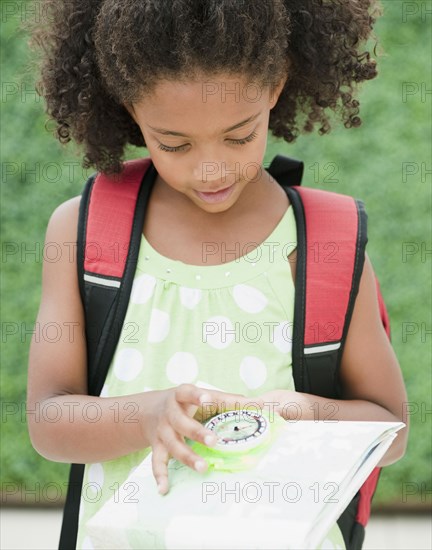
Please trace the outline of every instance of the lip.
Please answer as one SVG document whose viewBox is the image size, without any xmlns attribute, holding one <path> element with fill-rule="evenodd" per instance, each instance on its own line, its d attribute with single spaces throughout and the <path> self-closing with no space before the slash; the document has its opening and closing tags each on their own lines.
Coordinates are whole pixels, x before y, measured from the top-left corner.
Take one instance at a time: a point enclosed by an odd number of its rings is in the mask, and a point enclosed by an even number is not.
<svg viewBox="0 0 432 550">
<path fill-rule="evenodd" d="M 216 203 L 225 201 L 231 194 L 236 184 L 235 183 L 230 186 L 219 190 L 214 192 L 203 192 L 196 190 L 195 191 L 199 198 L 204 201 L 210 203 Z"/>
</svg>

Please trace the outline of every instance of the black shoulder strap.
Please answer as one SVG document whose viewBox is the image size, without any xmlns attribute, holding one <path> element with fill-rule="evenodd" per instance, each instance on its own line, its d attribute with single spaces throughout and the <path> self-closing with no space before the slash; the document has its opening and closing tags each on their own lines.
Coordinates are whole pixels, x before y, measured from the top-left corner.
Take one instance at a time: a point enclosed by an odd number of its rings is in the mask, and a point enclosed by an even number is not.
<svg viewBox="0 0 432 550">
<path fill-rule="evenodd" d="M 304 163 L 301 161 L 287 157 L 283 155 L 276 155 L 267 169 L 270 174 L 283 186 L 288 186 L 301 185 L 302 178 L 304 170 Z"/>
<path fill-rule="evenodd" d="M 291 160 L 279 155 L 275 164 L 271 164 L 268 171 L 284 188 L 290 200 L 296 220 L 297 232 L 297 248 L 295 304 L 292 357 L 295 390 L 322 396 L 338 398 L 341 394 L 338 373 L 340 363 L 363 268 L 365 248 L 367 241 L 367 217 L 361 201 L 352 199 L 354 204 L 343 200 L 339 203 L 342 207 L 339 213 L 330 203 L 326 213 L 312 208 L 308 196 L 316 203 L 317 193 L 327 193 L 318 190 L 303 188 L 300 193 L 299 180 L 293 186 L 290 176 L 292 165 Z M 306 344 L 306 333 L 310 328 L 307 323 L 315 324 L 314 315 L 307 315 L 311 301 L 328 291 L 328 271 L 322 278 L 315 275 L 320 272 L 314 268 L 313 289 L 307 276 L 308 268 L 311 264 L 311 247 L 325 245 L 329 240 L 329 233 L 325 234 L 331 224 L 332 219 L 328 215 L 333 209 L 333 216 L 345 216 L 346 210 L 345 201 L 351 213 L 347 232 L 349 244 L 355 247 L 354 259 L 351 258 L 352 271 L 347 284 L 346 278 L 342 290 L 347 300 L 343 309 L 344 317 L 342 322 L 343 330 L 339 332 L 337 340 L 332 342 L 327 338 L 318 337 L 316 342 Z M 356 518 L 363 501 L 364 509 L 370 509 L 370 504 L 378 478 L 378 474 L 370 476 L 337 520 L 347 550 L 361 550 L 364 537 L 364 525 Z M 337 286 L 333 285 L 328 307 L 340 298 L 337 294 Z M 345 260 L 340 264 L 336 263 L 333 273 L 336 278 L 339 268 L 350 267 Z M 324 234 L 324 243 L 319 237 L 320 223 Z M 321 196 L 328 202 L 329 194 Z M 318 328 L 324 328 L 318 322 Z M 353 209 L 357 215 L 353 217 Z"/>
<path fill-rule="evenodd" d="M 145 173 L 141 183 L 134 211 L 133 223 L 130 242 L 123 276 L 118 278 L 96 277 L 85 272 L 84 268 L 85 252 L 90 243 L 86 243 L 86 226 L 88 218 L 89 199 L 95 182 L 94 176 L 89 179 L 82 197 L 80 207 L 78 229 L 78 273 L 81 296 L 84 307 L 86 328 L 88 375 L 88 395 L 99 395 L 104 383 L 106 375 L 117 345 L 126 313 L 133 282 L 139 251 L 147 203 L 156 177 L 156 171 L 152 163 Z M 113 248 L 113 263 L 119 253 Z"/>
<path fill-rule="evenodd" d="M 109 279 L 87 274 L 84 269 L 86 252 L 90 253 L 86 237 L 89 206 L 96 175 L 91 176 L 86 183 L 81 199 L 78 224 L 77 249 L 77 264 L 80 293 L 84 308 L 86 327 L 88 374 L 88 394 L 96 396 L 100 394 L 120 335 L 127 309 L 138 257 L 144 219 L 148 201 L 156 176 L 156 171 L 152 163 L 145 173 L 141 183 L 136 203 L 130 242 L 123 276 L 119 282 L 113 277 Z M 67 494 L 64 508 L 59 546 L 59 550 L 70 550 L 76 548 L 81 494 L 85 464 L 71 464 Z M 110 279 L 114 286 L 110 286 Z"/>
<path fill-rule="evenodd" d="M 303 164 L 278 154 L 267 170 L 284 188 L 290 200 L 296 220 L 297 234 L 296 287 L 293 341 L 293 373 L 296 390 L 327 397 L 336 397 L 340 395 L 338 371 L 363 268 L 365 248 L 367 241 L 367 219 L 362 202 L 351 197 L 316 189 L 299 187 L 298 177 L 303 168 Z"/>
<path fill-rule="evenodd" d="M 59 550 L 73 550 L 76 548 L 77 540 L 79 517 L 80 503 L 85 464 L 79 464 L 73 463 L 70 468 L 65 505 L 64 505 L 59 545 Z"/>
</svg>

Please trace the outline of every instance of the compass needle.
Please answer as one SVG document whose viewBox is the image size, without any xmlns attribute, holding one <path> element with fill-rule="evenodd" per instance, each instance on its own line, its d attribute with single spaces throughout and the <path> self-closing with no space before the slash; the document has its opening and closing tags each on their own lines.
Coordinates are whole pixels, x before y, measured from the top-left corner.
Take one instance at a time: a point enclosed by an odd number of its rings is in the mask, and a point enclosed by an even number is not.
<svg viewBox="0 0 432 550">
<path fill-rule="evenodd" d="M 212 448 L 206 447 L 198 442 L 192 444 L 193 449 L 204 458 L 214 469 L 230 471 L 241 470 L 254 466 L 261 457 L 268 449 L 270 444 L 281 427 L 285 425 L 285 421 L 280 417 L 271 423 L 265 414 L 236 409 L 232 411 L 225 411 L 209 419 L 205 424 L 205 428 L 213 432 L 216 438 L 216 443 Z"/>
</svg>

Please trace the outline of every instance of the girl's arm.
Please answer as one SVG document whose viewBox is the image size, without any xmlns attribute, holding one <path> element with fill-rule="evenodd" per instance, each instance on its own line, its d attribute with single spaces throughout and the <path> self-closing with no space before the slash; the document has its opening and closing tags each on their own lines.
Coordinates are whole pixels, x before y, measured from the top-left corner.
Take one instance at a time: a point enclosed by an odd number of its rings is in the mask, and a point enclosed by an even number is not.
<svg viewBox="0 0 432 550">
<path fill-rule="evenodd" d="M 390 464 L 401 458 L 406 450 L 409 426 L 409 419 L 404 412 L 408 399 L 400 367 L 392 346 L 384 329 L 380 316 L 374 272 L 370 261 L 366 253 L 365 263 L 353 314 L 342 358 L 340 373 L 344 399 L 353 401 L 338 401 L 341 411 L 341 419 L 403 421 L 407 426 L 399 431 L 393 443 L 378 465 L 381 466 Z"/>
<path fill-rule="evenodd" d="M 280 390 L 264 394 L 259 397 L 268 402 L 281 403 L 276 408 L 282 415 L 284 403 L 297 403 L 301 408 L 301 420 L 328 420 L 331 415 L 331 420 L 374 421 L 403 421 L 407 426 L 399 431 L 397 436 L 378 466 L 385 466 L 397 461 L 404 455 L 407 443 L 409 420 L 404 413 L 407 396 L 399 364 L 381 321 L 375 283 L 374 273 L 369 259 L 366 254 L 365 264 L 341 362 L 340 375 L 344 400 L 325 398 L 310 394 Z M 292 413 L 300 420 L 296 407 L 285 407 L 286 414 Z"/>
<path fill-rule="evenodd" d="M 137 401 L 136 396 L 118 399 L 104 399 L 87 395 L 86 345 L 84 331 L 84 318 L 77 280 L 76 253 L 77 222 L 80 197 L 75 197 L 59 206 L 51 216 L 46 233 L 45 243 L 55 243 L 61 252 L 53 262 L 44 257 L 41 301 L 36 323 L 37 328 L 30 345 L 27 396 L 27 416 L 30 439 L 35 449 L 44 457 L 53 461 L 83 463 L 110 459 L 137 450 L 145 445 L 140 432 L 140 423 L 126 421 L 132 410 L 122 408 L 126 402 Z"/>
<path fill-rule="evenodd" d="M 184 437 L 210 445 L 215 443 L 214 433 L 204 428 L 194 416 L 200 406 L 209 400 L 208 391 L 188 383 L 158 391 L 148 391 L 120 397 L 104 398 L 87 395 L 87 365 L 84 315 L 77 278 L 76 247 L 77 226 L 80 197 L 75 197 L 59 206 L 52 215 L 48 224 L 45 243 L 56 243 L 59 252 L 56 262 L 44 257 L 41 303 L 36 322 L 38 329 L 34 333 L 30 347 L 27 395 L 27 416 L 30 439 L 36 451 L 49 460 L 70 463 L 91 463 L 111 460 L 150 447 L 153 451 L 153 469 L 162 493 L 168 490 L 167 464 L 170 456 L 199 471 L 206 469 L 206 463 L 184 441 Z M 238 396 L 224 393 L 224 399 L 231 398 L 237 400 Z"/>
</svg>

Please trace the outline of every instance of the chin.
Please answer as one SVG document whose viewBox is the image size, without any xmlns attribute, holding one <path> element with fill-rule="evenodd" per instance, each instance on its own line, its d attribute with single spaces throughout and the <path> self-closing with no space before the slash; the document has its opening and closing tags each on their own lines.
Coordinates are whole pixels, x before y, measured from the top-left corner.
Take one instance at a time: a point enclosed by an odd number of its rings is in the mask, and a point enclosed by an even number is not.
<svg viewBox="0 0 432 550">
<path fill-rule="evenodd" d="M 235 203 L 231 204 L 231 203 L 210 204 L 206 204 L 198 203 L 194 201 L 195 206 L 198 208 L 202 211 L 212 214 L 221 213 L 227 211 L 234 206 Z"/>
</svg>

